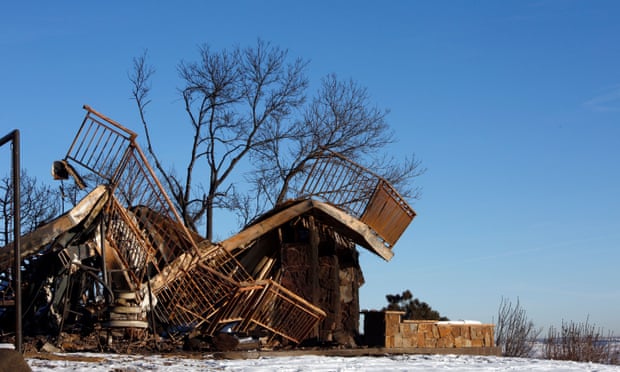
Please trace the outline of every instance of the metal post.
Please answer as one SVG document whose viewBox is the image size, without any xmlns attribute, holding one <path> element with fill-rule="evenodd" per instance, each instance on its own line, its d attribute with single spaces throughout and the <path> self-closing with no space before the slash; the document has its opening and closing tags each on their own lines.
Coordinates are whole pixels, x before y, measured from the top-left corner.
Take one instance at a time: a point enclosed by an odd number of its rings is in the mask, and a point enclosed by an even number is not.
<svg viewBox="0 0 620 372">
<path fill-rule="evenodd" d="M 14 253 L 14 262 L 15 310 L 15 349 L 21 353 L 22 349 L 22 304 L 21 281 L 21 230 L 20 199 L 20 187 L 21 183 L 20 178 L 20 151 L 19 130 L 13 130 L 10 134 L 0 139 L 0 146 L 4 145 L 7 141 L 12 141 L 12 173 L 13 201 L 14 237 L 13 241 Z"/>
</svg>

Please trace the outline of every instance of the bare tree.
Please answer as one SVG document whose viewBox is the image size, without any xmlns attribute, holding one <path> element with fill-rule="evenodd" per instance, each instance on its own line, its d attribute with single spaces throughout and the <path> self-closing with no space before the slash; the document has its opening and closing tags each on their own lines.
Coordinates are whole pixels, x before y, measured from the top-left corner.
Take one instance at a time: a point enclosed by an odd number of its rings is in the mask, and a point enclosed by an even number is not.
<svg viewBox="0 0 620 372">
<path fill-rule="evenodd" d="M 20 207 L 22 233 L 31 232 L 41 224 L 54 217 L 58 214 L 60 202 L 60 192 L 47 185 L 40 184 L 35 177 L 30 177 L 25 170 L 21 170 L 21 179 L 20 192 L 21 196 Z M 12 213 L 13 203 L 13 198 L 12 183 L 10 177 L 6 176 L 0 179 L 0 229 L 0 246 L 4 246 L 11 240 L 13 229 Z"/>
<path fill-rule="evenodd" d="M 288 52 L 259 39 L 255 47 L 242 49 L 238 47 L 230 51 L 224 50 L 216 52 L 206 45 L 199 48 L 200 57 L 197 62 L 180 62 L 178 70 L 183 86 L 180 91 L 193 132 L 188 163 L 184 177 L 180 177 L 171 172 L 165 172 L 160 164 L 156 166 L 163 175 L 187 225 L 194 230 L 199 219 L 206 216 L 206 237 L 211 240 L 213 232 L 213 208 L 218 207 L 232 189 L 226 183 L 234 169 L 252 149 L 273 140 L 269 135 L 271 128 L 284 120 L 304 102 L 304 94 L 308 83 L 303 71 L 307 63 L 300 59 L 287 64 Z M 154 70 L 147 65 L 144 56 L 134 60 L 134 71 L 130 78 L 134 87 L 133 93 L 146 131 L 148 127 L 145 117 L 145 109 L 149 102 L 148 95 L 150 87 L 148 82 Z M 208 165 L 207 184 L 204 193 L 200 193 L 204 186 L 194 182 L 197 161 L 205 159 Z M 147 134 L 150 154 L 155 158 L 150 139 Z"/>
<path fill-rule="evenodd" d="M 540 329 L 536 329 L 533 322 L 528 318 L 525 310 L 521 306 L 518 299 L 514 305 L 508 300 L 502 297 L 498 311 L 498 318 L 496 326 L 496 345 L 500 347 L 504 356 L 523 357 L 530 357 L 536 340 L 541 331 Z"/>
<path fill-rule="evenodd" d="M 146 63 L 146 53 L 135 59 L 130 79 L 133 86 L 132 96 L 136 102 L 146 135 L 149 151 L 187 225 L 195 230 L 202 218 L 206 218 L 206 237 L 211 240 L 213 233 L 213 208 L 224 208 L 234 210 L 244 223 L 286 199 L 295 188 L 296 177 L 307 171 L 308 165 L 328 150 L 337 152 L 353 160 L 361 161 L 399 188 L 406 197 L 418 198 L 420 190 L 416 187 L 408 189 L 409 181 L 425 171 L 414 157 L 397 160 L 381 155 L 381 149 L 395 139 L 386 120 L 387 111 L 374 106 L 366 89 L 351 80 L 341 81 L 334 75 L 326 76 L 313 100 L 306 105 L 305 98 L 308 82 L 304 72 L 308 62 L 301 59 L 289 60 L 287 51 L 259 39 L 255 47 L 216 51 L 205 45 L 199 48 L 200 56 L 197 61 L 180 63 L 177 68 L 183 85 L 180 91 L 185 110 L 193 131 L 192 141 L 188 148 L 187 168 L 182 176 L 164 168 L 153 150 L 146 115 L 146 108 L 149 104 L 150 82 L 155 70 Z M 231 182 L 231 175 L 243 162 L 250 162 L 254 169 L 246 175 L 246 183 L 242 187 Z M 206 177 L 200 165 L 204 160 L 207 165 Z"/>
</svg>

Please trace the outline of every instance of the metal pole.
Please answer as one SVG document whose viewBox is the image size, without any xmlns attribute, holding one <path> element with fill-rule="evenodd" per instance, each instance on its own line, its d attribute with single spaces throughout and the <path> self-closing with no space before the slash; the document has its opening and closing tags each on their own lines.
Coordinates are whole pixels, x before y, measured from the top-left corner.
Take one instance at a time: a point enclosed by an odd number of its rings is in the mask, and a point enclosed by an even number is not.
<svg viewBox="0 0 620 372">
<path fill-rule="evenodd" d="M 20 187 L 21 183 L 20 178 L 20 146 L 19 131 L 15 130 L 13 134 L 13 188 L 14 194 L 13 198 L 14 204 L 14 252 L 15 276 L 15 297 L 16 302 L 15 306 L 16 318 L 15 324 L 16 328 L 15 347 L 20 354 L 22 351 L 22 302 L 21 279 L 21 236 Z"/>
<path fill-rule="evenodd" d="M 0 139 L 0 147 L 10 140 L 12 141 L 12 175 L 13 197 L 14 235 L 13 243 L 14 251 L 14 263 L 15 309 L 15 349 L 21 353 L 22 349 L 22 303 L 21 280 L 21 230 L 20 199 L 20 187 L 21 183 L 20 178 L 20 149 L 19 130 L 13 130 L 10 134 Z"/>
</svg>

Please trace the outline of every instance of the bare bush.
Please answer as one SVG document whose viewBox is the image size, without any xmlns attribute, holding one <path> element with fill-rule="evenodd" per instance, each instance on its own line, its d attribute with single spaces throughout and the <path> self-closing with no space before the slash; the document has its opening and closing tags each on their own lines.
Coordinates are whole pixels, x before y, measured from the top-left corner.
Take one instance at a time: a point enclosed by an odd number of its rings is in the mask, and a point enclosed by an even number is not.
<svg viewBox="0 0 620 372">
<path fill-rule="evenodd" d="M 496 345 L 500 347 L 504 356 L 521 357 L 531 357 L 534 346 L 537 338 L 541 332 L 541 329 L 536 329 L 533 322 L 528 319 L 525 309 L 521 307 L 518 299 L 514 306 L 511 301 L 502 298 L 498 312 L 498 318 L 496 326 Z"/>
<path fill-rule="evenodd" d="M 560 330 L 550 326 L 547 337 L 543 344 L 543 354 L 546 359 L 567 360 L 582 362 L 590 362 L 610 364 L 620 364 L 620 351 L 613 346 L 611 333 L 605 338 L 603 330 L 589 323 L 587 319 L 585 323 L 563 322 Z"/>
</svg>

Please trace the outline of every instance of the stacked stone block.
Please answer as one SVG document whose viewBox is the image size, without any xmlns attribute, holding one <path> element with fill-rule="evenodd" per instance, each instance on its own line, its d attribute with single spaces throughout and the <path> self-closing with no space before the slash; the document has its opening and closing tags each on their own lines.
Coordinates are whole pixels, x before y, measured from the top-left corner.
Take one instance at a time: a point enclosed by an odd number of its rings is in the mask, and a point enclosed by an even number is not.
<svg viewBox="0 0 620 372">
<path fill-rule="evenodd" d="M 494 324 L 473 324 L 466 322 L 445 322 L 421 320 L 400 320 L 404 312 L 396 311 L 388 311 L 376 312 L 365 312 L 365 333 L 369 346 L 382 346 L 388 348 L 474 348 L 494 347 Z"/>
</svg>

